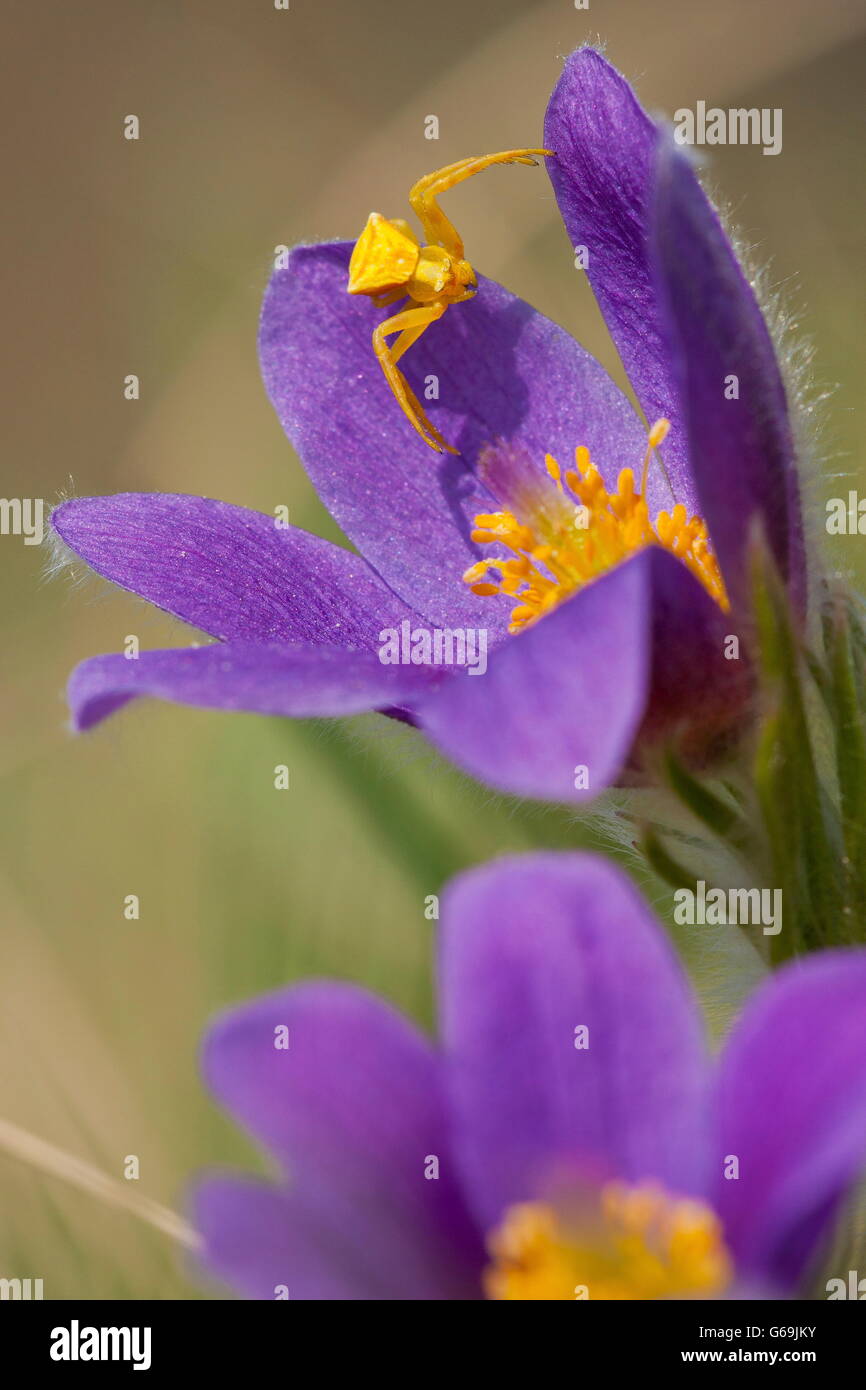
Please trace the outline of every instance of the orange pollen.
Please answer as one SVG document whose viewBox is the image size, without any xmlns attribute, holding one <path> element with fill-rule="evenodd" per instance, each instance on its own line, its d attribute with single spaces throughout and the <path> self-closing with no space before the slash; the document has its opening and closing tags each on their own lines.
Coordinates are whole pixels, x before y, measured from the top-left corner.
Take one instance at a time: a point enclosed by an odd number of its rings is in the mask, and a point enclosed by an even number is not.
<svg viewBox="0 0 866 1390">
<path fill-rule="evenodd" d="M 553 488 L 548 487 L 532 515 L 519 518 L 509 511 L 477 515 L 471 537 L 476 544 L 503 544 L 511 555 L 481 560 L 468 569 L 462 577 L 476 595 L 504 594 L 516 600 L 508 630 L 516 634 L 550 611 L 571 594 L 647 546 L 658 545 L 680 559 L 725 612 L 730 606 L 717 560 L 710 548 L 707 524 L 696 515 L 689 519 L 683 504 L 675 505 L 672 512 L 662 511 L 651 524 L 645 497 L 647 473 L 651 456 L 668 432 L 668 422 L 660 419 L 650 430 L 639 492 L 631 468 L 620 471 L 615 492 L 607 492 L 603 479 L 584 446 L 575 450 L 575 468 L 563 474 L 558 461 L 548 454 L 545 463 Z"/>
</svg>

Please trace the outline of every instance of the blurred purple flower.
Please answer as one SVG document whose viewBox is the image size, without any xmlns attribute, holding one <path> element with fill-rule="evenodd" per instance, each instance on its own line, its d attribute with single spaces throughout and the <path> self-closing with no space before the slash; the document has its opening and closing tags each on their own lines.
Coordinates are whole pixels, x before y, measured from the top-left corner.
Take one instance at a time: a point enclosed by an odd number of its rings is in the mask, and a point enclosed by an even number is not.
<svg viewBox="0 0 866 1390">
<path fill-rule="evenodd" d="M 579 1285 L 593 1298 L 737 1297 L 745 1288 L 779 1296 L 802 1293 L 843 1199 L 866 1161 L 866 950 L 833 951 L 783 968 L 755 993 L 717 1062 L 707 1057 L 697 1005 L 667 940 L 624 875 L 594 855 L 538 854 L 503 860 L 462 875 L 445 891 L 439 974 L 441 1044 L 435 1045 L 381 1000 L 348 983 L 306 982 L 231 1011 L 213 1026 L 204 1045 L 204 1074 L 217 1099 L 277 1161 L 276 1182 L 229 1175 L 203 1178 L 193 1200 L 207 1269 L 246 1297 L 318 1299 L 437 1299 L 574 1297 Z"/>
<path fill-rule="evenodd" d="M 679 734 L 685 751 L 702 759 L 741 728 L 750 685 L 746 662 L 724 659 L 725 636 L 744 627 L 746 540 L 759 527 L 797 603 L 804 592 L 804 566 L 794 454 L 784 390 L 767 326 L 721 227 L 685 158 L 642 110 L 627 82 L 592 48 L 570 57 L 552 96 L 545 125 L 549 172 L 570 240 L 589 249 L 588 276 L 646 417 L 671 421 L 662 471 L 651 467 L 646 494 L 651 520 L 674 504 L 703 518 L 733 611 L 727 614 L 685 563 L 658 544 L 629 553 L 588 581 L 558 583 L 549 612 L 515 637 L 508 634 L 516 590 L 483 596 L 462 577 L 485 557 L 475 517 L 509 512 L 538 539 L 564 500 L 544 464 L 587 449 L 611 495 L 623 467 L 639 467 L 647 444 L 644 425 L 602 369 L 565 331 L 483 276 L 477 297 L 449 313 L 408 357 L 407 374 L 419 397 L 431 376 L 440 382 L 439 398 L 424 404 L 461 456 L 435 457 L 395 406 L 369 344 L 380 311 L 345 292 L 351 243 L 299 247 L 270 283 L 262 313 L 259 354 L 269 395 L 320 496 L 361 556 L 232 505 L 183 495 L 126 495 L 67 501 L 52 516 L 57 536 L 99 573 L 220 640 L 220 646 L 95 657 L 74 672 L 68 692 L 76 727 L 86 730 L 137 695 L 268 714 L 336 716 L 371 709 L 402 713 L 469 772 L 507 792 L 580 801 L 616 779 L 644 741 Z M 383 665 L 377 654 L 381 633 L 407 621 L 415 628 L 487 630 L 491 651 L 484 680 L 456 668 Z M 724 382 L 734 373 L 740 394 L 727 400 Z M 588 786 L 573 774 L 580 764 L 589 769 Z"/>
</svg>

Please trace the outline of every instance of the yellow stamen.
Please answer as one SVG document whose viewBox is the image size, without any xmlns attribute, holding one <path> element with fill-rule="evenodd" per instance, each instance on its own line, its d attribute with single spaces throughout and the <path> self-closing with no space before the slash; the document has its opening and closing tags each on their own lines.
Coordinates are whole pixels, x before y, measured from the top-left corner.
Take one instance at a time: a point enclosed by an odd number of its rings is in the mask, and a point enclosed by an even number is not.
<svg viewBox="0 0 866 1390">
<path fill-rule="evenodd" d="M 656 421 L 649 431 L 648 444 L 643 463 L 640 494 L 645 495 L 648 474 L 651 458 L 654 451 L 660 447 L 670 430 L 670 422 L 663 418 Z"/>
<path fill-rule="evenodd" d="M 592 1210 L 584 1210 L 580 1219 L 564 1222 L 553 1207 L 541 1202 L 513 1205 L 487 1243 L 492 1260 L 484 1275 L 485 1292 L 493 1300 L 653 1300 L 661 1298 L 718 1295 L 731 1283 L 732 1267 L 715 1213 L 700 1201 L 672 1196 L 653 1183 L 632 1187 L 615 1181 L 603 1187 Z"/>
<path fill-rule="evenodd" d="M 647 546 L 658 545 L 678 557 L 725 611 L 730 607 L 718 563 L 710 548 L 707 526 L 699 516 L 689 518 L 682 504 L 660 514 L 652 525 L 646 501 L 646 483 L 651 457 L 669 433 L 670 423 L 662 418 L 651 427 L 643 465 L 640 491 L 636 492 L 632 469 L 621 470 L 615 492 L 607 493 L 602 476 L 583 445 L 575 450 L 575 467 L 564 474 L 557 460 L 548 454 L 545 459 L 546 471 L 557 491 L 545 491 L 530 515 L 518 517 L 509 511 L 477 515 L 471 537 L 477 544 L 503 544 L 515 559 L 482 561 L 468 568 L 463 578 L 477 593 L 514 595 L 520 601 L 511 613 L 510 632 L 518 632 L 548 612 L 572 593 Z"/>
</svg>

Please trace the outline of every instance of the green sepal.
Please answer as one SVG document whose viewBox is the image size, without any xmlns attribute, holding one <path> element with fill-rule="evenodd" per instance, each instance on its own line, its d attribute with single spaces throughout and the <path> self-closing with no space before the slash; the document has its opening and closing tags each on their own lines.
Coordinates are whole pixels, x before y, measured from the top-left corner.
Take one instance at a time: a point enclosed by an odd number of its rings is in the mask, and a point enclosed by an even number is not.
<svg viewBox="0 0 866 1390">
<path fill-rule="evenodd" d="M 705 827 L 737 852 L 744 850 L 753 838 L 753 832 L 737 806 L 729 800 L 724 799 L 707 784 L 692 774 L 672 749 L 668 747 L 663 758 L 664 772 L 671 787 L 680 800 Z"/>
<path fill-rule="evenodd" d="M 683 866 L 669 853 L 656 831 L 649 827 L 644 827 L 641 836 L 641 847 L 648 863 L 659 878 L 670 886 L 679 889 L 695 883 L 697 875 Z"/>
<path fill-rule="evenodd" d="M 844 846 L 838 813 L 818 774 L 806 695 L 807 659 L 785 588 L 766 547 L 759 541 L 752 548 L 752 591 L 759 675 L 764 709 L 754 766 L 754 779 L 768 835 L 773 871 L 783 892 L 786 930 L 771 943 L 775 958 L 849 939 L 843 888 L 842 865 Z"/>
</svg>

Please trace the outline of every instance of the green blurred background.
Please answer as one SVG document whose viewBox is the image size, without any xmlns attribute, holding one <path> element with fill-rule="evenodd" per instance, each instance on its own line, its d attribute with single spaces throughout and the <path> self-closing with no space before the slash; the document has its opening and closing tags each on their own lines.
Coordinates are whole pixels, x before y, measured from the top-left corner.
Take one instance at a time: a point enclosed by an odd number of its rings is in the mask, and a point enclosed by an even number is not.
<svg viewBox="0 0 866 1390">
<path fill-rule="evenodd" d="M 5 437 L 2 492 L 7 497 L 159 490 L 198 492 L 268 511 L 285 502 L 295 524 L 338 538 L 272 413 L 257 376 L 256 316 L 277 244 L 357 235 L 370 208 L 405 216 L 407 188 L 419 175 L 465 154 L 540 143 L 544 105 L 566 52 L 599 36 L 651 109 L 668 112 L 696 102 L 784 108 L 784 150 L 776 159 L 748 147 L 712 151 L 711 179 L 815 346 L 818 389 L 832 389 L 819 457 L 838 481 L 813 484 L 813 516 L 820 526 L 824 500 L 857 485 L 863 450 L 862 95 L 866 73 L 866 5 L 859 0 L 654 0 L 593 0 L 587 12 L 564 0 L 293 0 L 287 12 L 264 0 L 159 0 L 38 6 L 17 1 L 3 7 L 8 70 L 0 94 L 8 148 L 3 229 Z M 189 1177 L 205 1164 L 260 1161 L 200 1090 L 195 1061 L 202 1028 L 218 1008 L 303 974 L 335 974 L 360 980 L 430 1023 L 432 930 L 422 903 L 452 871 L 503 850 L 579 839 L 564 813 L 512 804 L 447 769 L 412 732 L 374 717 L 338 725 L 285 723 L 142 702 L 85 738 L 68 734 L 62 688 L 73 664 L 137 634 L 143 648 L 184 642 L 179 625 L 95 579 L 44 581 L 42 552 L 2 536 L 2 833 L 0 837 L 0 1116 L 122 1180 L 125 1155 L 140 1157 L 138 1192 L 182 1211 Z M 0 1151 L 0 1277 L 43 1277 L 46 1298 L 170 1298 L 202 1295 L 173 1242 L 150 1225 Z M 572 330 L 621 378 L 615 355 L 568 247 L 544 173 L 495 171 L 451 194 L 449 205 L 475 263 Z M 865 577 L 862 543 L 834 540 L 829 565 Z M 273 790 L 274 764 L 290 766 L 291 790 Z M 140 116 L 141 140 L 123 140 L 123 116 Z M 123 399 L 126 374 L 141 376 L 141 400 Z M 141 920 L 125 921 L 122 902 L 140 895 Z M 423 138 L 426 115 L 439 116 L 440 141 Z"/>
</svg>

